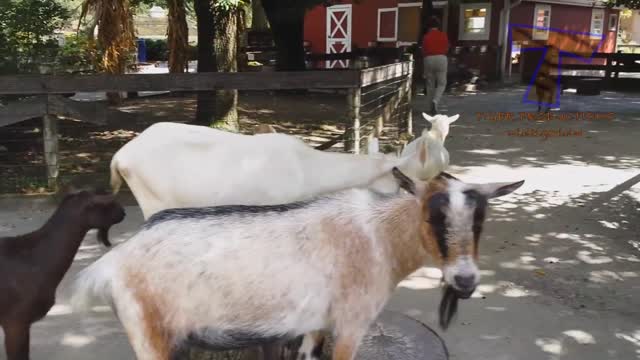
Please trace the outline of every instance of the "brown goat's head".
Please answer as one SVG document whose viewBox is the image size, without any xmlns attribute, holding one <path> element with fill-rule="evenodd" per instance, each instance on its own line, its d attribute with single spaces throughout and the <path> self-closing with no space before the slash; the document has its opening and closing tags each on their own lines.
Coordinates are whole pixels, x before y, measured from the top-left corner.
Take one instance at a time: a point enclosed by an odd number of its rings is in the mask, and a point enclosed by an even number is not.
<svg viewBox="0 0 640 360">
<path fill-rule="evenodd" d="M 103 190 L 81 190 L 68 188 L 63 202 L 73 203 L 74 207 L 79 211 L 86 220 L 86 225 L 92 229 L 98 229 L 98 240 L 106 246 L 110 248 L 111 244 L 108 238 L 108 234 L 110 227 L 123 221 L 126 214 L 122 205 L 120 205 L 112 194 Z"/>
<path fill-rule="evenodd" d="M 429 182 L 415 182 L 403 174 L 397 168 L 392 171 L 402 188 L 416 196 L 421 205 L 424 223 L 421 225 L 423 245 L 426 251 L 433 255 L 442 269 L 445 291 L 440 310 L 441 327 L 446 328 L 456 311 L 457 300 L 469 298 L 475 290 L 480 278 L 477 262 L 480 236 L 482 231 L 488 200 L 509 194 L 523 185 L 524 181 L 501 183 L 471 184 L 462 181 L 446 173 L 442 173 Z"/>
</svg>

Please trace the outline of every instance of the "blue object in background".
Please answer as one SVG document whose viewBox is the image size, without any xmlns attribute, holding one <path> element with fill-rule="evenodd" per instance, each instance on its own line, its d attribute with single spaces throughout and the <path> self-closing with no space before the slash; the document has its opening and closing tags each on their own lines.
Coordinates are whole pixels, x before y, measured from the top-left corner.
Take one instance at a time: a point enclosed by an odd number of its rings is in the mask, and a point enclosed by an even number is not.
<svg viewBox="0 0 640 360">
<path fill-rule="evenodd" d="M 137 44 L 138 62 L 142 63 L 146 62 L 147 58 L 146 49 L 146 44 L 145 39 L 138 39 L 136 40 Z"/>
</svg>

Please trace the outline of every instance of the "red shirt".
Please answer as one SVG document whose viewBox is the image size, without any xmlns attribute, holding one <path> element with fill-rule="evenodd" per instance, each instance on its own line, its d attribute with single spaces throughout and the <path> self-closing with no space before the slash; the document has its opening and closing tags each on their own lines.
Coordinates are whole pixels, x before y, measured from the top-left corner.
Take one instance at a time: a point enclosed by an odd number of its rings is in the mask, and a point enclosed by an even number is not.
<svg viewBox="0 0 640 360">
<path fill-rule="evenodd" d="M 439 30 L 431 30 L 424 35 L 422 47 L 423 56 L 436 55 L 446 55 L 448 52 L 449 44 L 447 34 Z"/>
</svg>

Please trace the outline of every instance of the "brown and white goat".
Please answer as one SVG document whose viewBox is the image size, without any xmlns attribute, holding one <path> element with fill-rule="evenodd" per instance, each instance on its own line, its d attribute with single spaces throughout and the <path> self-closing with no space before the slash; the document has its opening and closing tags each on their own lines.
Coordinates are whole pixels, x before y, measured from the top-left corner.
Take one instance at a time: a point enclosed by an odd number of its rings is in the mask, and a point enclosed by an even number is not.
<svg viewBox="0 0 640 360">
<path fill-rule="evenodd" d="M 111 246 L 108 237 L 108 231 L 111 226 L 122 221 L 125 215 L 124 209 L 117 203 L 111 194 L 98 194 L 86 191 L 67 194 L 47 222 L 39 229 L 31 233 L 19 236 L 0 238 L 0 324 L 4 331 L 7 360 L 29 360 L 30 326 L 44 317 L 55 303 L 56 289 L 71 265 L 77 251 L 87 232 L 92 229 L 98 229 L 99 240 L 107 247 Z"/>
<path fill-rule="evenodd" d="M 97 296 L 111 305 L 123 324 L 138 360 L 167 360 L 179 353 L 185 344 L 196 344 L 217 350 L 247 347 L 295 337 L 319 330 L 329 330 L 335 337 L 333 360 L 352 360 L 366 331 L 379 314 L 400 281 L 425 264 L 431 255 L 442 268 L 445 282 L 455 298 L 469 298 L 474 291 L 480 277 L 477 265 L 478 245 L 488 199 L 509 194 L 524 183 L 467 184 L 449 175 L 442 174 L 429 183 L 415 182 L 394 168 L 393 176 L 407 193 L 383 194 L 367 189 L 349 189 L 302 202 L 272 206 L 225 206 L 163 210 L 150 217 L 139 232 L 81 272 L 74 284 L 73 307 L 86 309 Z"/>
</svg>

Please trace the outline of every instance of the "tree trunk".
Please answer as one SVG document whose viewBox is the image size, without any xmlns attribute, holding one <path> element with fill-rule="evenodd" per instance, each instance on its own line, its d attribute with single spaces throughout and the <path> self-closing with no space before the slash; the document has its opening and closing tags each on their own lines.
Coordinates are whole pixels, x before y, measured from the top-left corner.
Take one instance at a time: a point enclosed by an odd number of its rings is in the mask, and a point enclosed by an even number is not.
<svg viewBox="0 0 640 360">
<path fill-rule="evenodd" d="M 194 0 L 194 5 L 197 21 L 197 36 L 198 40 L 197 55 L 197 72 L 213 72 L 217 71 L 216 58 L 214 48 L 215 31 L 214 27 L 215 23 L 214 13 L 209 0 Z M 214 121 L 215 107 L 215 92 L 211 91 L 200 91 L 197 95 L 197 103 L 195 124 L 208 126 Z"/>
<path fill-rule="evenodd" d="M 252 16 L 251 29 L 254 31 L 264 31 L 268 30 L 269 24 L 266 13 L 261 0 L 252 0 Z"/>
<path fill-rule="evenodd" d="M 188 58 L 188 27 L 186 17 L 185 5 L 184 0 L 167 0 L 168 10 L 168 22 L 169 66 L 169 71 L 172 73 L 182 73 L 186 69 Z"/>
<path fill-rule="evenodd" d="M 98 46 L 102 50 L 103 54 L 100 64 L 100 69 L 107 74 L 124 74 L 129 56 L 135 51 L 135 35 L 133 17 L 129 0 L 109 1 L 105 1 L 85 0 L 82 5 L 80 21 L 84 20 L 90 9 L 94 11 L 98 24 Z M 107 97 L 109 104 L 115 104 L 120 103 L 122 99 L 120 93 L 116 92 L 108 92 Z"/>
<path fill-rule="evenodd" d="M 271 27 L 274 40 L 277 51 L 276 66 L 276 71 L 301 71 L 305 70 L 305 56 L 303 43 L 305 7 L 291 3 L 288 7 L 278 6 L 278 0 L 262 0 L 263 6 Z"/>
<path fill-rule="evenodd" d="M 237 72 L 238 66 L 237 60 L 238 48 L 238 38 L 239 28 L 243 27 L 238 25 L 243 21 L 243 13 L 241 9 L 236 8 L 222 13 L 216 13 L 215 30 L 215 41 L 214 45 L 217 67 L 217 71 L 222 72 Z M 215 100 L 215 120 L 210 126 L 237 132 L 239 128 L 237 109 L 238 90 L 217 90 Z"/>
</svg>

